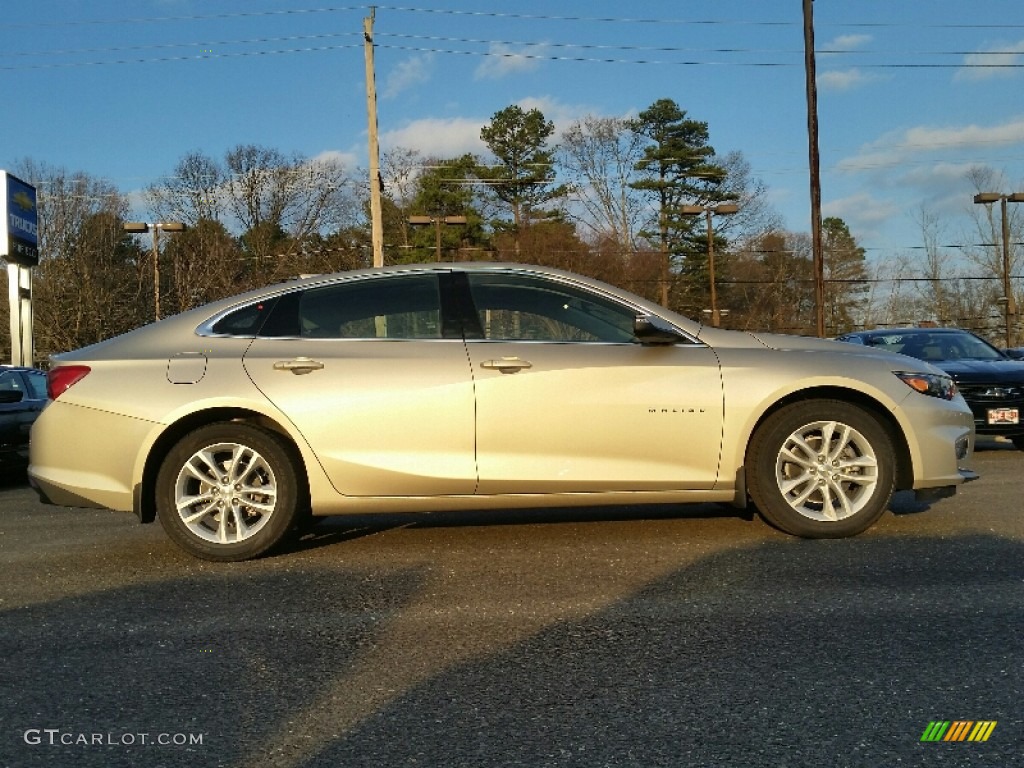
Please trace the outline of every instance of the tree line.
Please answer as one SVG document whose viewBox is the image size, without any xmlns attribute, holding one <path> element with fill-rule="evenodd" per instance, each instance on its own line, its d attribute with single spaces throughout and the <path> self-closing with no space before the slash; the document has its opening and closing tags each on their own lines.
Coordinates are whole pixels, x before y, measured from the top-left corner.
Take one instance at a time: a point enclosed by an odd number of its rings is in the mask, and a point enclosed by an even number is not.
<svg viewBox="0 0 1024 768">
<path fill-rule="evenodd" d="M 381 161 L 385 263 L 490 260 L 541 264 L 586 274 L 631 290 L 694 318 L 710 311 L 710 250 L 715 254 L 715 284 L 726 327 L 813 334 L 815 317 L 809 236 L 786 231 L 740 151 L 719 155 L 711 144 L 708 123 L 691 118 L 672 99 L 661 99 L 632 118 L 583 117 L 556 137 L 553 123 L 539 110 L 511 105 L 495 113 L 479 134 L 488 156 L 426 157 L 406 147 L 389 150 Z M 154 320 L 157 293 L 164 316 L 242 291 L 300 275 L 366 267 L 372 263 L 366 175 L 330 157 L 312 159 L 257 145 L 238 145 L 217 158 L 193 151 L 143 192 L 152 222 L 181 221 L 187 229 L 160 236 L 157 270 L 149 243 L 123 230 L 130 207 L 128 197 L 107 181 L 28 159 L 12 170 L 37 187 L 41 260 L 34 273 L 36 359 L 108 338 Z M 827 333 L 832 336 L 864 325 L 930 317 L 946 324 L 972 317 L 995 300 L 996 284 L 956 279 L 942 248 L 934 243 L 924 270 L 908 262 L 869 266 L 865 253 L 841 218 L 823 221 Z M 735 215 L 714 215 L 710 249 L 705 211 L 723 204 L 735 205 Z M 976 263 L 996 276 L 1000 265 L 982 248 Z M 921 222 L 926 243 L 937 227 L 924 212 Z M 4 304 L 0 335 L 9 350 L 9 325 Z"/>
</svg>

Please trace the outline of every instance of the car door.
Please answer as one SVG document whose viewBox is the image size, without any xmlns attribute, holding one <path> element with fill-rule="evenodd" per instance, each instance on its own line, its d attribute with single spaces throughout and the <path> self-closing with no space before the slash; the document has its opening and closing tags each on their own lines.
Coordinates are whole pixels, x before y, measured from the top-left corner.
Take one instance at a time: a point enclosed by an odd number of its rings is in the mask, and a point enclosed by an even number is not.
<svg viewBox="0 0 1024 768">
<path fill-rule="evenodd" d="M 632 330 L 638 309 L 575 285 L 536 275 L 480 272 L 468 274 L 468 285 L 479 326 L 467 341 L 476 391 L 479 494 L 565 492 L 642 491 L 712 488 L 717 479 L 722 438 L 723 396 L 718 362 L 713 350 L 697 342 L 646 346 L 637 343 Z"/>
<path fill-rule="evenodd" d="M 474 403 L 470 370 L 461 333 L 446 333 L 441 308 L 439 273 L 366 277 L 312 288 L 282 297 L 244 356 L 244 367 L 255 384 L 303 434 L 339 493 L 357 496 L 383 496 L 473 494 L 477 482 L 474 455 Z"/>
</svg>

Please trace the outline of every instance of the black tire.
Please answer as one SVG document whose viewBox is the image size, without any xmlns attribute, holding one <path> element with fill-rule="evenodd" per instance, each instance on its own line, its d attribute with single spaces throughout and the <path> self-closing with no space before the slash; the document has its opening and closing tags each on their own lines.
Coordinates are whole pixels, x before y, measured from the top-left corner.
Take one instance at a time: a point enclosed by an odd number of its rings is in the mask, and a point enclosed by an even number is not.
<svg viewBox="0 0 1024 768">
<path fill-rule="evenodd" d="M 189 433 L 170 450 L 159 471 L 156 483 L 157 516 L 170 538 L 185 551 L 201 559 L 222 562 L 240 561 L 260 556 L 285 539 L 300 519 L 305 507 L 296 461 L 287 445 L 271 432 L 246 423 L 225 422 L 206 426 Z"/>
<path fill-rule="evenodd" d="M 856 535 L 867 529 L 884 513 L 893 492 L 895 455 L 890 436 L 878 417 L 861 407 L 839 400 L 814 400 L 789 405 L 770 415 L 757 429 L 748 448 L 746 474 L 748 491 L 763 518 L 770 524 L 787 533 L 804 538 L 838 538 Z M 831 446 L 826 452 L 818 450 L 827 442 Z"/>
<path fill-rule="evenodd" d="M 1011 438 L 1012 445 L 1014 445 L 1016 449 L 1024 451 L 1024 436 L 1015 436 Z"/>
</svg>

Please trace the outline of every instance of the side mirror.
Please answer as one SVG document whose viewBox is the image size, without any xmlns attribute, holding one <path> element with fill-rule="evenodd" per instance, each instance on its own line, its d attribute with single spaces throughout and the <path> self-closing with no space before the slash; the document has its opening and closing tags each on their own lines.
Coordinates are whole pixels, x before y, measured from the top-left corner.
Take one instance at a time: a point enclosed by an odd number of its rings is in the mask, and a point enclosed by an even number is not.
<svg viewBox="0 0 1024 768">
<path fill-rule="evenodd" d="M 1005 354 L 1012 359 L 1017 360 L 1024 360 L 1024 348 L 1009 348 L 1004 350 Z"/>
<path fill-rule="evenodd" d="M 5 404 L 11 404 L 20 402 L 24 399 L 24 395 L 23 391 L 9 390 L 0 391 L 0 403 Z"/>
<path fill-rule="evenodd" d="M 685 339 L 679 331 L 657 316 L 649 315 L 638 315 L 634 321 L 633 331 L 636 338 L 641 344 L 653 345 L 673 344 Z"/>
</svg>

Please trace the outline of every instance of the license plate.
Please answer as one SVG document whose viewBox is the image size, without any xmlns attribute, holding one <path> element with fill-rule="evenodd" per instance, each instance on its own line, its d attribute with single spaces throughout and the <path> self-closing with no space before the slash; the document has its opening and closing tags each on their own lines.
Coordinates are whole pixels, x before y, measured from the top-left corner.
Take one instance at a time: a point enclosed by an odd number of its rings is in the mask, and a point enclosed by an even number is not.
<svg viewBox="0 0 1024 768">
<path fill-rule="evenodd" d="M 989 409 L 987 413 L 988 424 L 992 425 L 1007 424 L 1019 424 L 1019 410 L 1016 408 L 998 408 L 996 409 Z"/>
</svg>

